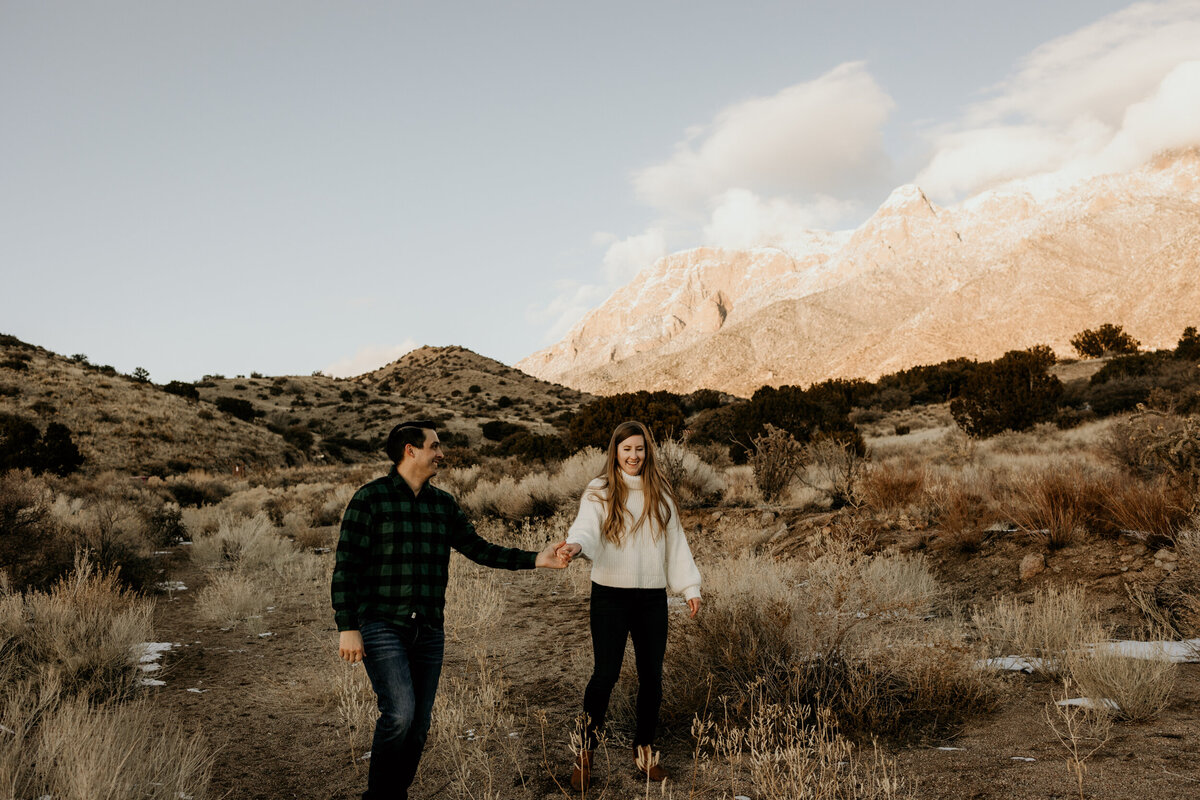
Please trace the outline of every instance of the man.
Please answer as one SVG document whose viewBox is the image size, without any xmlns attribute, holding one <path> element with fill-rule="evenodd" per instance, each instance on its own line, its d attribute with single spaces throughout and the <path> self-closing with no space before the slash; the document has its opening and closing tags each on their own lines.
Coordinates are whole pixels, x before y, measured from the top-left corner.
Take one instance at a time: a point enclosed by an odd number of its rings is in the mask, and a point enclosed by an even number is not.
<svg viewBox="0 0 1200 800">
<path fill-rule="evenodd" d="M 365 800 L 403 800 L 415 775 L 427 735 L 443 657 L 443 612 L 451 547 L 479 564 L 505 569 L 564 568 L 571 558 L 554 543 L 539 553 L 490 544 L 479 536 L 451 495 L 429 484 L 443 460 L 441 445 L 430 421 L 403 422 L 391 431 L 385 447 L 394 469 L 357 490 L 344 513 L 332 581 L 332 599 L 339 635 L 339 656 L 350 663 L 363 661 L 377 697 L 380 716 L 375 727 Z"/>
</svg>

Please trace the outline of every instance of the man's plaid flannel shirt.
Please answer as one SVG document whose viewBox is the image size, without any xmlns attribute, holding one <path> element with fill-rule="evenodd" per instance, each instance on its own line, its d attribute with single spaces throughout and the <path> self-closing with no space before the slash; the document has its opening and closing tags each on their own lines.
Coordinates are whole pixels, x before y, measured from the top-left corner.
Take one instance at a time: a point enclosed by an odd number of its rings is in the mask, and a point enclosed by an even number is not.
<svg viewBox="0 0 1200 800">
<path fill-rule="evenodd" d="M 484 566 L 516 570 L 535 568 L 536 552 L 498 546 L 481 538 L 451 495 L 426 483 L 415 497 L 408 484 L 394 471 L 359 488 L 349 503 L 343 517 L 332 580 L 331 593 L 338 631 L 357 630 L 366 619 L 378 619 L 404 625 L 415 619 L 441 627 L 451 547 Z"/>
</svg>

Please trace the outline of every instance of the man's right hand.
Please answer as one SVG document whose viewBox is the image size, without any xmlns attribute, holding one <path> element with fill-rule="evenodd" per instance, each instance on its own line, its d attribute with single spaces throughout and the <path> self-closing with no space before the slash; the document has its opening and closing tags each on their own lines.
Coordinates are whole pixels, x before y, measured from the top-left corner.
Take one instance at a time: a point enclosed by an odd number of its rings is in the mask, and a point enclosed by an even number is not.
<svg viewBox="0 0 1200 800">
<path fill-rule="evenodd" d="M 352 664 L 362 661 L 364 654 L 364 648 L 362 636 L 360 630 L 349 630 L 340 632 L 339 637 L 339 656 L 344 660 Z"/>
</svg>

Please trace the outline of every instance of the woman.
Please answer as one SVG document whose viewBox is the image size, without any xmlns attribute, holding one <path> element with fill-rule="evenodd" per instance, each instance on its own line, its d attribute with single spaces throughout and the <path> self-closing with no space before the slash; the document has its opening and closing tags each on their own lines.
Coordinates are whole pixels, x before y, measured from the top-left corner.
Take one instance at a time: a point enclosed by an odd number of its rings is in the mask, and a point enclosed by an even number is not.
<svg viewBox="0 0 1200 800">
<path fill-rule="evenodd" d="M 639 685 L 636 708 L 637 719 L 633 756 L 636 767 L 653 781 L 664 781 L 667 772 L 656 763 L 652 748 L 662 695 L 662 670 L 667 634 L 667 589 L 685 596 L 693 619 L 700 609 L 700 577 L 681 526 L 673 489 L 664 478 L 650 433 L 642 423 L 631 420 L 618 426 L 610 439 L 604 471 L 589 484 L 562 549 L 571 557 L 581 554 L 593 561 L 590 618 L 595 667 L 584 696 L 585 739 L 572 773 L 572 787 L 579 791 L 588 787 L 597 733 L 603 726 L 611 693 L 619 676 L 627 638 L 632 637 Z"/>
</svg>

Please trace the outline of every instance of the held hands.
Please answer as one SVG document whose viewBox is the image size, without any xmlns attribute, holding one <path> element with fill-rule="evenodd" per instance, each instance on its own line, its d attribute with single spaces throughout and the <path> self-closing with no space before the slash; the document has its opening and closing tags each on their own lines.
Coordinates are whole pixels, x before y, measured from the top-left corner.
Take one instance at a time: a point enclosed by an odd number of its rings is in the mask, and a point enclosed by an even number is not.
<svg viewBox="0 0 1200 800">
<path fill-rule="evenodd" d="M 537 555 L 535 566 L 541 568 L 561 569 L 568 566 L 572 558 L 571 547 L 578 548 L 578 545 L 567 545 L 565 541 L 549 544 L 541 551 Z"/>
</svg>

